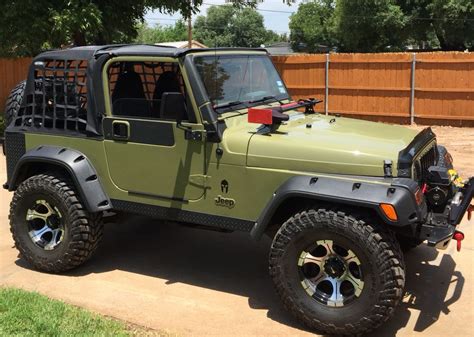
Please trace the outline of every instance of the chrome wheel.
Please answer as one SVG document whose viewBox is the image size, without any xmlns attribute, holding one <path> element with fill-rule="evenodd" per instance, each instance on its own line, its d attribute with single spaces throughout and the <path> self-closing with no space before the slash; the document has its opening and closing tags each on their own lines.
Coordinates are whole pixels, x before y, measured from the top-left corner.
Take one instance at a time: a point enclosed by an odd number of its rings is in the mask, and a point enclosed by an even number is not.
<svg viewBox="0 0 474 337">
<path fill-rule="evenodd" d="M 308 295 L 320 303 L 332 307 L 341 307 L 348 304 L 360 296 L 364 287 L 361 263 L 359 259 L 353 251 L 335 243 L 331 240 L 320 240 L 301 252 L 298 259 L 298 265 L 301 284 Z"/>
<path fill-rule="evenodd" d="M 37 200 L 33 206 L 27 210 L 26 219 L 28 226 L 28 233 L 30 238 L 35 245 L 45 250 L 53 250 L 60 244 L 64 235 L 64 226 L 62 216 L 57 207 L 53 207 L 45 200 Z"/>
</svg>

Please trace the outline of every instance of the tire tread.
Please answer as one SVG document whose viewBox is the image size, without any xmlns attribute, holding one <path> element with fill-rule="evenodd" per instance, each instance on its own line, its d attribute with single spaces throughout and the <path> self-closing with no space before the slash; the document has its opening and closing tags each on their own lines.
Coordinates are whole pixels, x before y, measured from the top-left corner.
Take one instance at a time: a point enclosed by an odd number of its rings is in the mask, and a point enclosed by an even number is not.
<svg viewBox="0 0 474 337">
<path fill-rule="evenodd" d="M 405 279 L 405 267 L 402 252 L 393 234 L 381 226 L 377 226 L 363 220 L 363 216 L 346 215 L 343 211 L 338 210 L 314 209 L 309 209 L 293 215 L 280 227 L 272 243 L 269 259 L 269 270 L 277 291 L 282 300 L 284 305 L 296 318 L 307 326 L 319 332 L 330 334 L 353 335 L 364 334 L 376 328 L 388 320 L 394 313 L 396 307 L 402 298 Z M 285 280 L 280 267 L 285 248 L 296 233 L 316 228 L 325 228 L 329 230 L 342 228 L 355 233 L 354 237 L 362 237 L 369 238 L 362 243 L 372 255 L 377 256 L 376 263 L 381 271 L 379 276 L 382 280 L 383 286 L 377 305 L 356 323 L 338 326 L 324 322 L 315 317 L 310 317 L 301 309 L 302 305 L 285 290 L 289 283 Z"/>
<path fill-rule="evenodd" d="M 27 81 L 23 80 L 16 85 L 12 90 L 7 98 L 5 106 L 5 125 L 8 126 L 12 122 L 18 111 L 22 102 Z"/>
<path fill-rule="evenodd" d="M 10 228 L 15 244 L 21 255 L 37 269 L 43 271 L 57 273 L 66 271 L 74 268 L 82 264 L 92 256 L 100 242 L 103 235 L 103 230 L 102 217 L 100 213 L 92 213 L 88 212 L 80 201 L 75 191 L 71 186 L 73 186 L 67 179 L 58 177 L 48 174 L 39 174 L 31 177 L 21 183 L 15 192 L 10 205 Z M 36 259 L 32 252 L 24 247 L 18 237 L 17 228 L 12 215 L 17 207 L 22 197 L 31 191 L 35 191 L 45 187 L 49 187 L 53 189 L 64 202 L 68 210 L 70 220 L 69 229 L 71 232 L 71 240 L 63 257 L 53 262 L 46 262 L 41 259 Z"/>
</svg>

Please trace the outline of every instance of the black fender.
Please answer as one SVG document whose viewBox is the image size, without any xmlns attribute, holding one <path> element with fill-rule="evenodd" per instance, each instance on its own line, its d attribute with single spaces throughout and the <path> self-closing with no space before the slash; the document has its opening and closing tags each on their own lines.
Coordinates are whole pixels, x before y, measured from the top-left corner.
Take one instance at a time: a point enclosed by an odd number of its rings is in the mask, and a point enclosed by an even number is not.
<svg viewBox="0 0 474 337">
<path fill-rule="evenodd" d="M 63 168 L 69 173 L 78 192 L 88 211 L 95 212 L 110 210 L 112 206 L 111 202 L 101 185 L 96 171 L 91 163 L 84 154 L 76 150 L 54 146 L 40 146 L 26 152 L 20 158 L 16 164 L 12 175 L 8 183 L 8 190 L 13 191 L 20 182 L 22 172 L 31 164 L 37 165 L 46 164 L 54 165 Z"/>
<path fill-rule="evenodd" d="M 290 178 L 277 189 L 259 217 L 251 231 L 251 235 L 254 239 L 258 239 L 263 235 L 273 216 L 280 207 L 284 207 L 285 201 L 297 197 L 334 204 L 373 209 L 387 225 L 396 226 L 414 225 L 425 219 L 427 211 L 426 203 L 416 204 L 415 193 L 419 187 L 414 180 L 406 178 L 385 179 L 366 177 L 336 176 L 332 177 L 324 176 L 296 176 Z M 393 222 L 380 209 L 381 203 L 392 204 L 397 212 L 398 220 Z"/>
</svg>

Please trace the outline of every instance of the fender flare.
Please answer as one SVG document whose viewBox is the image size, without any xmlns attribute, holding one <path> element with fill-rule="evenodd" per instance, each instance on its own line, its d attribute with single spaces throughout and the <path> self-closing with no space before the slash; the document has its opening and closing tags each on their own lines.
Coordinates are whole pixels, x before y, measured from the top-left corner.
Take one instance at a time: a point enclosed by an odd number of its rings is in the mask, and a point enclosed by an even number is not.
<svg viewBox="0 0 474 337">
<path fill-rule="evenodd" d="M 9 190 L 13 191 L 19 183 L 20 174 L 26 166 L 33 163 L 37 165 L 43 163 L 51 164 L 63 168 L 69 173 L 78 192 L 88 211 L 95 212 L 110 210 L 112 207 L 111 201 L 105 192 L 99 180 L 96 170 L 84 154 L 76 150 L 62 147 L 52 146 L 39 146 L 28 151 L 18 160 L 8 185 Z"/>
<path fill-rule="evenodd" d="M 277 189 L 259 217 L 251 231 L 251 236 L 258 241 L 261 237 L 270 223 L 272 217 L 279 208 L 284 206 L 285 201 L 295 197 L 300 197 L 311 200 L 327 202 L 342 205 L 373 209 L 384 223 L 390 226 L 398 226 L 413 225 L 423 220 L 426 216 L 427 211 L 426 202 L 417 205 L 414 194 L 419 187 L 413 180 L 406 178 L 384 179 L 367 177 L 335 176 L 296 176 L 290 178 Z M 393 222 L 380 210 L 380 203 L 392 204 L 397 212 L 398 220 Z"/>
</svg>

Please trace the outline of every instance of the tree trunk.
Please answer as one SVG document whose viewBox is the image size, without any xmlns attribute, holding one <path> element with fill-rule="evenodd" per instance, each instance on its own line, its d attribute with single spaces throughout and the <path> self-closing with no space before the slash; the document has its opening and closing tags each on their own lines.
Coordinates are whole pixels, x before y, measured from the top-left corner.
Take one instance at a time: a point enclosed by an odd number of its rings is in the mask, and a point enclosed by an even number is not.
<svg viewBox="0 0 474 337">
<path fill-rule="evenodd" d="M 441 49 L 445 51 L 449 51 L 453 50 L 462 51 L 466 49 L 465 43 L 460 42 L 456 41 L 449 41 L 445 38 L 443 30 L 438 26 L 434 24 L 432 24 L 435 34 L 437 37 L 440 43 Z"/>
<path fill-rule="evenodd" d="M 442 30 L 436 25 L 432 23 L 431 25 L 432 25 L 434 32 L 440 44 L 440 46 L 442 50 L 446 50 L 446 41 L 443 34 Z"/>
<path fill-rule="evenodd" d="M 85 33 L 77 31 L 73 33 L 73 42 L 74 46 L 82 46 L 86 45 Z"/>
</svg>

